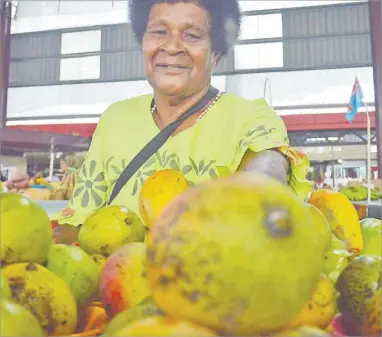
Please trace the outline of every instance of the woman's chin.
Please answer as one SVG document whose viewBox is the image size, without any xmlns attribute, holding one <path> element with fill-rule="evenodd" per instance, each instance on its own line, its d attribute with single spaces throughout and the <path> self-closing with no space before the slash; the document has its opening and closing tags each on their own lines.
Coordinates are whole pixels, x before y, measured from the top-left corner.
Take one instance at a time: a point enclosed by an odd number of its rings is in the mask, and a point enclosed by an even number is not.
<svg viewBox="0 0 382 337">
<path fill-rule="evenodd" d="M 166 84 L 162 83 L 159 85 L 154 87 L 154 91 L 160 94 L 160 95 L 169 96 L 175 96 L 183 94 L 186 90 L 187 92 L 187 87 L 183 85 Z"/>
</svg>

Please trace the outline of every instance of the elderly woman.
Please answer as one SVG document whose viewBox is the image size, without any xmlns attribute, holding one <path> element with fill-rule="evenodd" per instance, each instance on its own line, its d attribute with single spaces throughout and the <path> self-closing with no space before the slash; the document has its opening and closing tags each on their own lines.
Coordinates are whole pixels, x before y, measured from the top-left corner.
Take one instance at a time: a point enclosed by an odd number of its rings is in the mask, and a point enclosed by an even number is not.
<svg viewBox="0 0 382 337">
<path fill-rule="evenodd" d="M 124 205 L 139 214 L 138 197 L 142 185 L 149 176 L 158 170 L 170 168 L 181 171 L 192 185 L 222 176 L 230 175 L 242 170 L 265 173 L 289 185 L 298 194 L 304 198 L 310 189 L 310 184 L 304 179 L 309 165 L 306 157 L 292 150 L 288 145 L 288 136 L 282 120 L 267 104 L 263 98 L 252 101 L 231 94 L 220 92 L 210 86 L 212 74 L 220 58 L 228 52 L 238 36 L 240 28 L 240 14 L 238 0 L 200 0 L 196 1 L 166 0 L 129 0 L 132 29 L 142 49 L 146 77 L 153 90 L 153 95 L 146 95 L 116 102 L 107 109 L 100 119 L 93 137 L 91 146 L 79 173 L 79 178 L 68 208 L 61 213 L 55 235 L 58 242 L 75 241 L 78 227 L 92 211 L 108 204 L 111 196 L 112 204 Z M 159 133 L 167 132 L 178 118 L 182 118 L 151 157 L 136 166 L 131 177 L 122 182 L 117 190 L 113 190 L 120 175 L 127 165 L 137 160 L 136 155 Z"/>
</svg>

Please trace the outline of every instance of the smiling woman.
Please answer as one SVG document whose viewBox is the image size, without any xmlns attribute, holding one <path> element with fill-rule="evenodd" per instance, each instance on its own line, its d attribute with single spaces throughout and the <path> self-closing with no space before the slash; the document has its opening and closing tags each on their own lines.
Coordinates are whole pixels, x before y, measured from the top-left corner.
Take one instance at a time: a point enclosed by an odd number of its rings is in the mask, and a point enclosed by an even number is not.
<svg viewBox="0 0 382 337">
<path fill-rule="evenodd" d="M 242 170 L 265 173 L 289 185 L 300 197 L 305 198 L 311 187 L 305 178 L 310 164 L 306 157 L 290 148 L 286 129 L 280 117 L 269 107 L 264 99 L 250 101 L 228 93 L 223 93 L 210 86 L 212 74 L 221 56 L 227 54 L 237 39 L 240 29 L 240 12 L 237 0 L 129 0 L 132 28 L 142 48 L 146 77 L 153 90 L 153 94 L 120 101 L 111 105 L 101 117 L 85 160 L 79 172 L 78 184 L 75 189 L 69 207 L 59 214 L 58 221 L 61 225 L 55 229 L 56 241 L 66 243 L 76 242 L 77 228 L 91 212 L 110 203 L 126 206 L 139 214 L 138 198 L 141 187 L 147 178 L 157 171 L 170 168 L 178 170 L 185 176 L 191 186 L 196 184 L 223 176 L 234 174 Z"/>
</svg>

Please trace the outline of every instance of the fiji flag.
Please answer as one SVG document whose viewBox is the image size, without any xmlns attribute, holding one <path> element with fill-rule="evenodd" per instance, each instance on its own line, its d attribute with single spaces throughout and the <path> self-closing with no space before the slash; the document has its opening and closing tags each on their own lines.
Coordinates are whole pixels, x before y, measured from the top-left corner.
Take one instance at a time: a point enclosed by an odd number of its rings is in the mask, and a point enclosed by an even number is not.
<svg viewBox="0 0 382 337">
<path fill-rule="evenodd" d="M 364 106 L 362 99 L 363 99 L 363 94 L 357 77 L 356 76 L 352 91 L 348 108 L 346 116 L 346 119 L 351 123 L 357 114 L 359 108 Z"/>
</svg>

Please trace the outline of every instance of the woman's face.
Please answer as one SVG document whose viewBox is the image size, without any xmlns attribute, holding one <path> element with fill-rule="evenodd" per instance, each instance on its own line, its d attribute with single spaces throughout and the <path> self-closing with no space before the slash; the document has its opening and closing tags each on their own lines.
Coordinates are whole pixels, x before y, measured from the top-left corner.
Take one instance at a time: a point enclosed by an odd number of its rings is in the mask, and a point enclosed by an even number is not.
<svg viewBox="0 0 382 337">
<path fill-rule="evenodd" d="M 206 10 L 194 3 L 181 3 L 169 4 L 165 3 L 154 5 L 151 10 L 146 31 L 144 35 L 142 45 L 146 76 L 153 89 L 161 94 L 170 96 L 179 95 L 191 95 L 209 85 L 213 69 L 216 63 L 216 57 L 213 53 L 211 47 L 209 18 Z"/>
<path fill-rule="evenodd" d="M 68 167 L 66 161 L 62 160 L 60 162 L 60 168 L 62 172 L 66 172 L 68 169 Z"/>
</svg>

